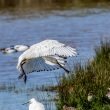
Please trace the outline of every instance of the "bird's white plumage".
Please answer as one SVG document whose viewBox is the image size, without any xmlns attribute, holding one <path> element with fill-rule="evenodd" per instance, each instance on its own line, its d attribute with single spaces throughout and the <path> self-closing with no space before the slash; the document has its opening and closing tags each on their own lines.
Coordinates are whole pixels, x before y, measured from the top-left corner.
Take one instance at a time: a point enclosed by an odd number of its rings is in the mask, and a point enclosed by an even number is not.
<svg viewBox="0 0 110 110">
<path fill-rule="evenodd" d="M 5 49 L 1 51 L 5 54 L 10 54 L 16 52 L 16 50 L 12 48 L 8 47 L 10 48 L 3 48 Z"/>
<path fill-rule="evenodd" d="M 76 54 L 76 49 L 69 47 L 71 46 L 66 46 L 66 45 L 55 40 L 45 40 L 37 44 L 35 44 L 30 47 L 31 49 L 28 51 L 34 52 L 35 56 L 37 57 L 44 56 L 53 55 L 57 54 L 63 56 L 75 56 Z M 36 52 L 35 50 L 36 48 Z"/>
<path fill-rule="evenodd" d="M 63 67 L 64 67 L 66 63 L 65 64 L 66 59 L 64 59 L 70 56 L 76 56 L 77 52 L 76 54 L 76 49 L 73 48 L 57 41 L 58 40 L 45 40 L 41 42 L 33 45 L 27 50 L 22 54 L 21 55 L 19 58 L 17 66 L 17 70 L 18 68 L 20 72 L 21 70 L 21 65 L 20 65 L 23 60 L 26 60 L 25 64 L 23 64 L 23 68 L 25 72 L 26 73 L 30 73 L 34 71 L 48 71 Z M 60 67 L 59 65 L 60 63 Z"/>
<path fill-rule="evenodd" d="M 19 52 L 27 50 L 29 47 L 28 45 L 13 45 L 7 48 L 0 48 L 0 51 L 5 54 L 9 54 L 17 52 Z"/>
<path fill-rule="evenodd" d="M 30 47 L 26 45 L 15 45 L 14 48 L 15 50 L 20 51 L 24 51 L 28 49 Z"/>
<path fill-rule="evenodd" d="M 35 98 L 33 98 L 29 100 L 29 110 L 45 110 L 45 108 L 43 104 L 35 100 Z"/>
<path fill-rule="evenodd" d="M 46 62 L 42 57 L 38 57 L 38 58 L 28 60 L 26 63 L 26 64 L 23 65 L 23 69 L 24 69 L 26 73 L 30 73 L 36 71 L 38 72 L 43 71 L 51 71 L 56 69 L 57 67 L 59 70 L 59 67 L 53 63 L 52 63 L 48 61 Z M 52 66 L 52 64 L 53 64 L 53 65 Z"/>
</svg>

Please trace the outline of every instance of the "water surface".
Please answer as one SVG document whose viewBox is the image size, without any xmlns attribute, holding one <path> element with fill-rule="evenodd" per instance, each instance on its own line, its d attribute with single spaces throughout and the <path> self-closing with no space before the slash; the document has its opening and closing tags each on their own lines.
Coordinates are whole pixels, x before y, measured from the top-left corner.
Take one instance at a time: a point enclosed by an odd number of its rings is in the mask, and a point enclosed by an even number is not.
<svg viewBox="0 0 110 110">
<path fill-rule="evenodd" d="M 101 7 L 93 6 L 95 7 L 84 7 L 76 8 L 73 6 L 68 8 L 67 6 L 71 6 L 66 4 L 66 9 L 64 4 L 62 9 L 61 6 L 63 5 L 59 4 L 57 8 L 57 4 L 52 3 L 48 8 L 48 6 L 43 4 L 42 7 L 38 5 L 33 7 L 33 5 L 26 5 L 24 9 L 22 5 L 19 6 L 14 4 L 10 7 L 7 8 L 7 6 L 2 4 L 1 6 L 0 13 L 0 36 L 1 40 L 0 43 L 0 47 L 9 47 L 10 45 L 23 44 L 31 45 L 39 42 L 46 39 L 55 39 L 60 41 L 77 49 L 77 51 L 79 54 L 78 56 L 74 58 L 74 62 L 80 61 L 84 61 L 84 62 L 93 57 L 94 53 L 94 49 L 95 47 L 100 45 L 100 41 L 104 39 L 110 40 L 110 10 L 109 8 Z M 55 106 L 53 102 L 45 101 L 46 100 L 52 96 L 53 99 L 55 93 L 42 92 L 37 90 L 36 91 L 36 86 L 47 85 L 53 85 L 57 84 L 56 77 L 57 77 L 64 72 L 63 70 L 50 72 L 34 73 L 29 75 L 27 85 L 24 84 L 23 81 L 19 81 L 17 78 L 19 74 L 19 73 L 16 68 L 17 60 L 21 53 L 18 53 L 6 55 L 0 53 L 0 109 L 5 110 L 26 110 L 29 108 L 26 106 L 22 106 L 21 104 L 33 97 L 44 103 L 48 110 L 54 110 Z"/>
</svg>

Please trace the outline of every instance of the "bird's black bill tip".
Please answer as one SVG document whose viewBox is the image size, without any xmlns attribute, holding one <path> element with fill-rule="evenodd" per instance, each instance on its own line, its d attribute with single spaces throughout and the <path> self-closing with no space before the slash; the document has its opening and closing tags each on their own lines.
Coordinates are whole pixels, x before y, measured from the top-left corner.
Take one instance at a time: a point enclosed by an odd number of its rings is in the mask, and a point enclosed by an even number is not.
<svg viewBox="0 0 110 110">
<path fill-rule="evenodd" d="M 30 103 L 29 101 L 22 104 L 23 105 Z"/>
</svg>

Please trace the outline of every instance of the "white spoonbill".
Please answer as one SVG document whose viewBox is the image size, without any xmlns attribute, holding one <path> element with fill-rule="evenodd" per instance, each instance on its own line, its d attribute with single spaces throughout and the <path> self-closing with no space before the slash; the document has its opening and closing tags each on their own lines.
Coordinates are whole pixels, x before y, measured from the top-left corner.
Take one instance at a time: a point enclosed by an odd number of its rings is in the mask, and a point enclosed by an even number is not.
<svg viewBox="0 0 110 110">
<path fill-rule="evenodd" d="M 65 70 L 68 74 L 69 72 L 69 71 L 66 66 L 67 66 L 67 61 L 66 61 L 68 57 L 76 56 L 77 52 L 76 54 L 76 49 L 73 48 L 57 41 L 58 40 L 45 40 L 41 42 L 33 45 L 27 50 L 22 54 L 21 55 L 18 60 L 17 68 L 20 72 L 21 73 L 19 77 L 19 79 L 23 78 L 25 83 L 26 83 L 27 79 L 27 78 L 26 74 L 36 71 L 38 72 L 43 71 L 50 71 L 61 68 Z"/>
<path fill-rule="evenodd" d="M 23 105 L 29 103 L 29 110 L 45 110 L 45 108 L 43 104 L 35 100 L 35 98 L 30 99 L 28 102 L 27 102 L 21 105 Z"/>
</svg>

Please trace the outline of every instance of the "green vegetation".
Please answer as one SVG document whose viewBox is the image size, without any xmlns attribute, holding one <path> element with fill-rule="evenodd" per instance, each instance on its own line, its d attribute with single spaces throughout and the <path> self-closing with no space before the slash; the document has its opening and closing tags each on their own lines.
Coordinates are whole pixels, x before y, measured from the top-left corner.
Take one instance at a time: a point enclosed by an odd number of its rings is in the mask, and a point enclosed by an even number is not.
<svg viewBox="0 0 110 110">
<path fill-rule="evenodd" d="M 22 9 L 27 8 L 25 9 L 29 8 L 34 9 L 32 8 L 39 10 L 47 10 L 58 9 L 62 9 L 60 10 L 65 9 L 67 9 L 81 7 L 100 7 L 104 6 L 105 7 L 109 7 L 110 3 L 110 0 L 0 0 L 0 9 L 5 8 L 9 8 L 20 9 L 18 8 Z"/>
<path fill-rule="evenodd" d="M 102 42 L 101 46 L 94 50 L 96 54 L 92 61 L 88 61 L 83 67 L 81 64 L 77 64 L 75 67 L 75 68 L 74 72 L 67 77 L 63 76 L 63 77 L 59 82 L 58 95 L 59 99 L 57 103 L 57 106 L 58 110 L 62 110 L 63 106 L 63 105 L 72 106 L 76 108 L 78 110 L 110 110 L 110 101 L 106 96 L 107 92 L 107 88 L 109 88 L 110 86 L 110 44 L 106 42 L 107 43 L 104 43 Z M 93 97 L 91 101 L 88 101 L 88 94 L 91 93 L 93 94 Z"/>
</svg>

